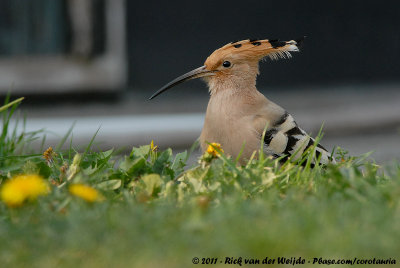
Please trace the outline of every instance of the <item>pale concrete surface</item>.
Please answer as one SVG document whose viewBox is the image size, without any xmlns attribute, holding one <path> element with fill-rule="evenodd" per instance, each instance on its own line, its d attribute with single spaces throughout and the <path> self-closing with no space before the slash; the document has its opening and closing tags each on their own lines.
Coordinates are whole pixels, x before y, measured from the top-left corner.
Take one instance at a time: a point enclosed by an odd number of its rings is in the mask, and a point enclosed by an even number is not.
<svg viewBox="0 0 400 268">
<path fill-rule="evenodd" d="M 76 121 L 73 133 L 73 145 L 78 147 L 86 145 L 100 126 L 100 130 L 96 139 L 98 148 L 104 149 L 124 147 L 129 150 L 132 146 L 147 144 L 153 139 L 163 148 L 170 147 L 176 150 L 182 150 L 190 147 L 200 134 L 208 99 L 205 87 L 202 92 L 194 93 L 197 89 L 182 86 L 162 95 L 152 102 L 147 100 L 149 94 L 126 94 L 120 101 L 104 103 L 74 103 L 22 106 L 21 110 L 27 114 L 27 130 L 33 130 L 44 128 L 54 133 L 47 135 L 48 144 L 55 144 L 67 131 L 72 124 Z M 363 85 L 365 86 L 317 87 L 292 90 L 287 88 L 279 90 L 264 89 L 262 91 L 268 98 L 284 107 L 293 115 L 300 126 L 313 135 L 317 134 L 322 124 L 324 124 L 324 137 L 321 143 L 330 150 L 336 145 L 348 150 L 352 156 L 374 151 L 372 157 L 379 163 L 388 162 L 394 159 L 400 159 L 400 85 Z"/>
</svg>

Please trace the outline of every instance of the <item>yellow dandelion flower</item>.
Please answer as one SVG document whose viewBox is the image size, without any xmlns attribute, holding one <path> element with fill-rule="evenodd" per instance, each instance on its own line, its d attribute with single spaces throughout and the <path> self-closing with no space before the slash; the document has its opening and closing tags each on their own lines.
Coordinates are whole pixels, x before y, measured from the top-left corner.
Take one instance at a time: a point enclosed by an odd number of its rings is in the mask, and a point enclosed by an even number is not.
<svg viewBox="0 0 400 268">
<path fill-rule="evenodd" d="M 152 152 L 157 151 L 158 147 L 157 144 L 155 147 L 154 145 L 154 141 L 152 140 L 150 144 L 151 151 L 154 151 Z"/>
<path fill-rule="evenodd" d="M 207 151 L 207 153 L 215 157 L 218 156 L 219 158 L 220 154 L 216 149 L 217 149 L 221 152 L 223 153 L 224 152 L 221 146 L 221 144 L 217 143 L 212 143 L 208 146 Z"/>
<path fill-rule="evenodd" d="M 49 190 L 49 187 L 45 180 L 41 176 L 37 175 L 18 175 L 7 181 L 6 181 L 1 189 L 0 194 L 1 199 L 10 207 L 16 207 L 21 205 L 27 200 L 35 200 L 39 196 L 48 194 Z"/>
<path fill-rule="evenodd" d="M 69 188 L 69 192 L 74 195 L 83 199 L 88 202 L 90 202 L 101 201 L 103 198 L 101 194 L 95 189 L 89 186 L 82 184 L 72 184 Z"/>
</svg>

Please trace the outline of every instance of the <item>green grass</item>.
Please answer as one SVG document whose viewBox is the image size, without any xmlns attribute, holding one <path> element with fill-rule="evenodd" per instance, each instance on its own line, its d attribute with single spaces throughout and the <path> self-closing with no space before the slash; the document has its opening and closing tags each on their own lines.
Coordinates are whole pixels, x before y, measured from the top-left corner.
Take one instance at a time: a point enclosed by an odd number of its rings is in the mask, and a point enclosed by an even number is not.
<svg viewBox="0 0 400 268">
<path fill-rule="evenodd" d="M 85 151 L 77 152 L 72 148 L 66 151 L 58 150 L 49 163 L 44 159 L 41 152 L 35 152 L 30 147 L 30 141 L 37 139 L 38 133 L 23 133 L 9 128 L 9 122 L 18 104 L 14 103 L 2 111 L 2 135 L 0 141 L 0 177 L 2 184 L 15 174 L 30 173 L 39 174 L 52 183 L 50 194 L 16 208 L 10 208 L 0 201 L 0 267 L 192 267 L 192 257 L 207 258 L 217 258 L 224 263 L 226 257 L 258 258 L 301 257 L 311 261 L 315 258 L 337 259 L 390 258 L 400 261 L 400 167 L 398 163 L 385 170 L 364 157 L 350 157 L 340 149 L 338 155 L 339 164 L 310 169 L 309 164 L 313 156 L 312 150 L 303 156 L 305 167 L 286 162 L 283 166 L 266 157 L 251 161 L 244 167 L 238 166 L 235 160 L 223 156 L 212 160 L 205 155 L 195 167 L 186 168 L 187 153 L 173 155 L 171 150 L 153 151 L 149 145 L 133 148 L 130 155 L 122 156 L 111 150 L 103 152 L 92 151 L 90 143 Z M 68 193 L 68 185 L 77 182 L 85 183 L 99 190 L 105 197 L 104 202 L 88 203 Z M 238 265 L 218 264 L 223 267 L 234 267 Z"/>
</svg>

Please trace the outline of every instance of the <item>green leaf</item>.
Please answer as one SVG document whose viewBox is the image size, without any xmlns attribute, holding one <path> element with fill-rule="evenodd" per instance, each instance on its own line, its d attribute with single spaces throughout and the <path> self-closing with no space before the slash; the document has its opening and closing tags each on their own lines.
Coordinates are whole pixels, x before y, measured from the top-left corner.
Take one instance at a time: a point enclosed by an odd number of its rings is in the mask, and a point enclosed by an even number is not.
<svg viewBox="0 0 400 268">
<path fill-rule="evenodd" d="M 184 167 L 186 166 L 186 162 L 187 156 L 188 155 L 187 151 L 183 151 L 185 152 L 178 153 L 175 157 L 174 161 L 171 168 L 175 172 L 175 176 L 177 176 L 184 171 Z"/>
<path fill-rule="evenodd" d="M 129 170 L 132 166 L 135 161 L 135 160 L 130 159 L 129 157 L 125 156 L 124 160 L 121 162 L 120 166 L 119 166 L 122 171 L 128 172 Z"/>
<path fill-rule="evenodd" d="M 152 196 L 156 195 L 159 191 L 163 182 L 159 174 L 149 174 L 149 175 L 143 176 L 142 179 L 146 187 L 145 189 L 148 195 Z"/>
<path fill-rule="evenodd" d="M 111 158 L 113 154 L 114 150 L 115 149 L 112 149 L 104 152 L 100 152 L 96 155 L 95 160 L 99 169 L 104 167 L 104 166 L 108 165 Z"/>
<path fill-rule="evenodd" d="M 52 176 L 53 175 L 58 176 L 59 176 L 59 173 L 55 174 L 54 175 L 54 171 L 52 175 L 52 170 L 45 162 L 41 162 L 37 163 L 37 165 L 39 174 L 45 178 L 48 178 Z"/>
<path fill-rule="evenodd" d="M 132 159 L 126 156 L 124 160 L 120 165 L 120 169 L 125 172 L 129 175 L 137 175 L 142 171 L 144 172 L 146 169 L 146 161 L 144 158 L 140 158 L 132 160 Z"/>
<path fill-rule="evenodd" d="M 150 145 L 145 145 L 138 148 L 134 147 L 132 150 L 131 155 L 133 158 L 142 158 L 147 159 L 151 149 L 150 150 Z"/>
<path fill-rule="evenodd" d="M 122 181 L 118 179 L 112 179 L 114 180 L 109 180 L 98 183 L 97 186 L 99 189 L 106 190 L 115 190 L 120 188 L 122 184 Z"/>
<path fill-rule="evenodd" d="M 110 149 L 110 150 L 98 153 L 100 154 L 102 158 L 109 158 L 112 154 L 114 151 L 114 149 Z"/>
<path fill-rule="evenodd" d="M 159 174 L 163 174 L 163 170 L 171 163 L 172 157 L 172 151 L 170 148 L 160 153 L 160 154 L 154 163 L 153 170 L 154 172 Z"/>
<path fill-rule="evenodd" d="M 88 166 L 88 167 L 82 170 L 82 171 L 85 175 L 89 176 L 93 174 L 98 170 L 97 166 L 91 167 L 93 166 Z"/>
<path fill-rule="evenodd" d="M 198 179 L 191 177 L 189 178 L 188 179 L 189 183 L 191 184 L 195 193 L 197 193 L 204 192 L 206 189 L 203 184 L 202 182 L 203 181 Z"/>
</svg>

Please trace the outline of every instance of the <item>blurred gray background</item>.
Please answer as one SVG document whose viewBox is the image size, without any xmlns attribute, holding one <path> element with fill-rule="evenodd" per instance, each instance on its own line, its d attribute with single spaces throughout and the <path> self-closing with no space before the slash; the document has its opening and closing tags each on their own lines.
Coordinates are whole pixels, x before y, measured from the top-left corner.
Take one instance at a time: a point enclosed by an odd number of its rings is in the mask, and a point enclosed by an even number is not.
<svg viewBox="0 0 400 268">
<path fill-rule="evenodd" d="M 325 135 L 321 143 L 330 149 L 338 145 L 354 155 L 375 151 L 372 156 L 378 163 L 386 163 L 400 156 L 400 29 L 398 19 L 400 12 L 400 2 L 396 1 L 291 1 L 181 1 L 73 0 L 0 0 L 0 96 L 3 100 L 8 91 L 13 97 L 26 96 L 19 112 L 27 115 L 27 130 L 47 129 L 46 145 L 55 145 L 74 123 L 73 144 L 76 148 L 84 147 L 99 128 L 95 146 L 100 149 L 121 148 L 128 150 L 133 146 L 149 143 L 152 139 L 163 148 L 170 147 L 177 151 L 188 149 L 200 134 L 208 99 L 207 87 L 200 81 L 192 81 L 181 85 L 151 101 L 147 100 L 150 95 L 164 84 L 176 77 L 203 64 L 207 56 L 216 49 L 231 41 L 251 38 L 288 40 L 307 35 L 302 51 L 289 60 L 261 62 L 261 75 L 258 80 L 258 87 L 261 92 L 293 114 L 299 125 L 315 136 L 323 123 Z"/>
</svg>

